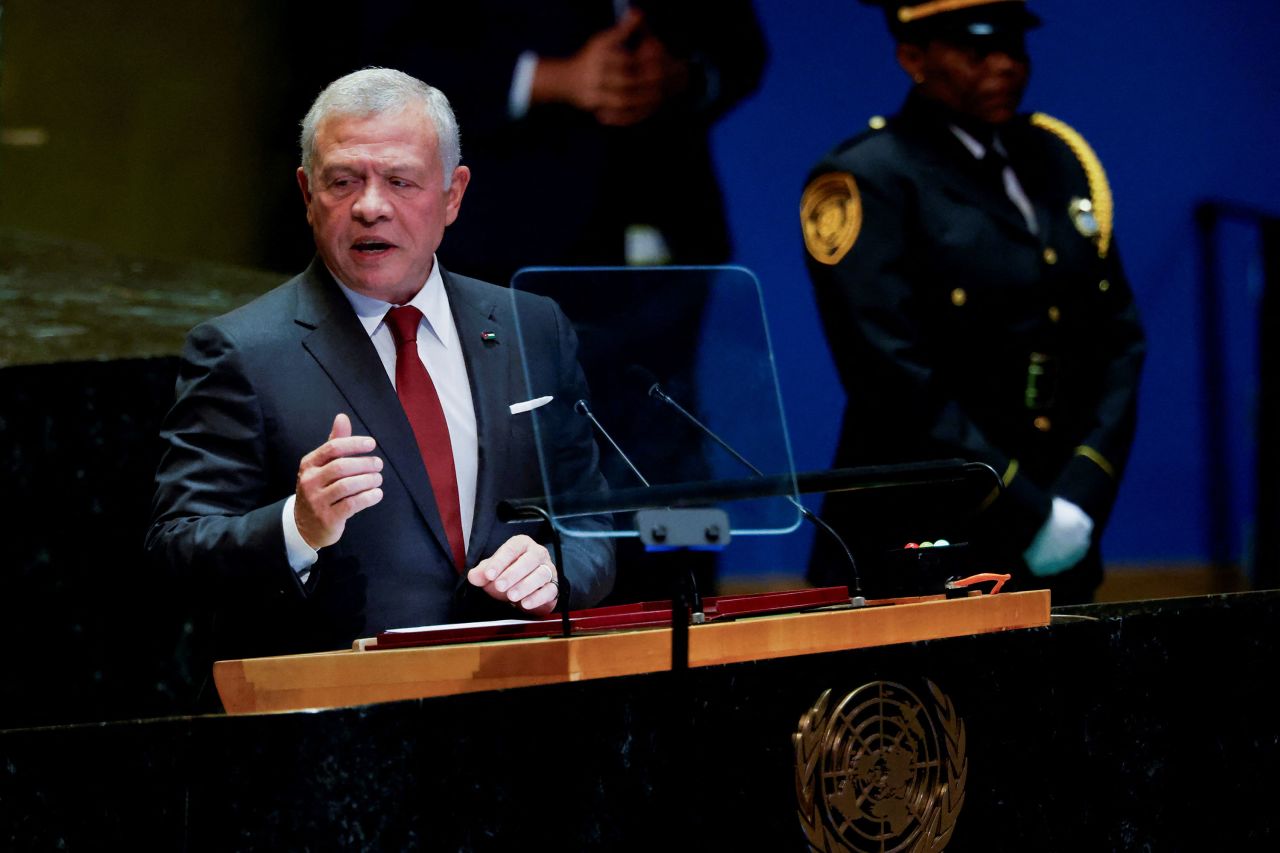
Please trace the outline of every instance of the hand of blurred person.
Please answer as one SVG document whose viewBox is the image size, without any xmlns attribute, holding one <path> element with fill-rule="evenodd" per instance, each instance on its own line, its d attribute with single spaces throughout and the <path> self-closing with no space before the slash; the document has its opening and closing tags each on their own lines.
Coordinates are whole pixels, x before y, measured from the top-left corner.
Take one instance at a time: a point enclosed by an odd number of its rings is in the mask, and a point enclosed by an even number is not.
<svg viewBox="0 0 1280 853">
<path fill-rule="evenodd" d="M 1024 559 L 1032 573 L 1041 577 L 1056 575 L 1076 565 L 1089 551 L 1094 522 L 1080 507 L 1061 497 L 1054 497 L 1049 517 L 1024 553 Z"/>
<path fill-rule="evenodd" d="M 534 103 L 566 103 L 581 111 L 591 113 L 599 123 L 611 126 L 633 125 L 650 117 L 669 99 L 683 92 L 688 85 L 689 72 L 687 63 L 672 56 L 661 41 L 647 29 L 643 14 L 632 8 L 613 26 L 592 36 L 577 53 L 567 58 L 539 57 L 533 79 L 531 99 Z"/>
</svg>

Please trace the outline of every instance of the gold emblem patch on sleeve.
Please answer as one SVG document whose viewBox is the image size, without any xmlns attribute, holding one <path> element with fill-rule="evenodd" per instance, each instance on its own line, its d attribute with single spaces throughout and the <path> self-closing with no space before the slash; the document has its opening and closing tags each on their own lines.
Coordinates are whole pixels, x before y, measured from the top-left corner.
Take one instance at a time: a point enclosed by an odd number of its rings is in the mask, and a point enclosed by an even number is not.
<svg viewBox="0 0 1280 853">
<path fill-rule="evenodd" d="M 818 176 L 809 183 L 802 196 L 800 214 L 805 243 L 808 252 L 816 261 L 828 265 L 838 264 L 856 242 L 862 223 L 862 206 L 859 191 L 852 175 L 842 172 L 831 172 Z"/>
</svg>

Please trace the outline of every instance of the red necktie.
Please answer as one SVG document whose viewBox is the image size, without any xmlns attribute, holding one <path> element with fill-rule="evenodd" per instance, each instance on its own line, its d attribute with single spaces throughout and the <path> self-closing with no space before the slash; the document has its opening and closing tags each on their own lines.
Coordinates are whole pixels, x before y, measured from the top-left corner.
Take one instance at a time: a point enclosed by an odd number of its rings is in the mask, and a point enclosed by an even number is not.
<svg viewBox="0 0 1280 853">
<path fill-rule="evenodd" d="M 460 505 L 454 460 L 448 428 L 436 388 L 418 353 L 416 339 L 422 313 L 412 305 L 390 309 L 385 319 L 395 339 L 397 356 L 395 373 L 397 393 L 411 425 L 430 480 L 456 568 L 460 571 L 465 567 L 465 548 L 462 531 Z"/>
</svg>

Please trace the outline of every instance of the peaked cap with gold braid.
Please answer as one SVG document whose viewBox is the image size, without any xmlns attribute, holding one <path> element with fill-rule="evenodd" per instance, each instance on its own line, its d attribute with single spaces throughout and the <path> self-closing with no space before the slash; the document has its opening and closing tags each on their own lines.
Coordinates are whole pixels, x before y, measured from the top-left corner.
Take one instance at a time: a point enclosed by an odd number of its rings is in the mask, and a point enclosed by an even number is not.
<svg viewBox="0 0 1280 853">
<path fill-rule="evenodd" d="M 951 37 L 963 40 L 1022 33 L 1041 24 L 1039 17 L 1029 10 L 1025 0 L 860 0 L 864 4 L 878 7 L 884 10 L 890 31 L 900 41 L 918 41 L 933 37 Z"/>
</svg>

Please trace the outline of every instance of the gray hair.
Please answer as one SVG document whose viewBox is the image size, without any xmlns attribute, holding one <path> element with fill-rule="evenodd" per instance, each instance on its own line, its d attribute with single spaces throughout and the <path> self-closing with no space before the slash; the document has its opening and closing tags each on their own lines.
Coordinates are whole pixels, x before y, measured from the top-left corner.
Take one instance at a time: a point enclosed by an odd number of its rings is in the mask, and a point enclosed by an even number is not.
<svg viewBox="0 0 1280 853">
<path fill-rule="evenodd" d="M 342 77 L 327 86 L 319 95 L 301 122 L 301 166 L 310 179 L 315 153 L 315 138 L 318 127 L 328 118 L 338 116 L 366 117 L 418 107 L 431 122 L 437 135 L 437 145 L 444 172 L 444 188 L 449 189 L 454 171 L 461 161 L 460 141 L 458 124 L 447 98 L 441 91 L 403 72 L 385 68 L 365 68 Z"/>
</svg>

